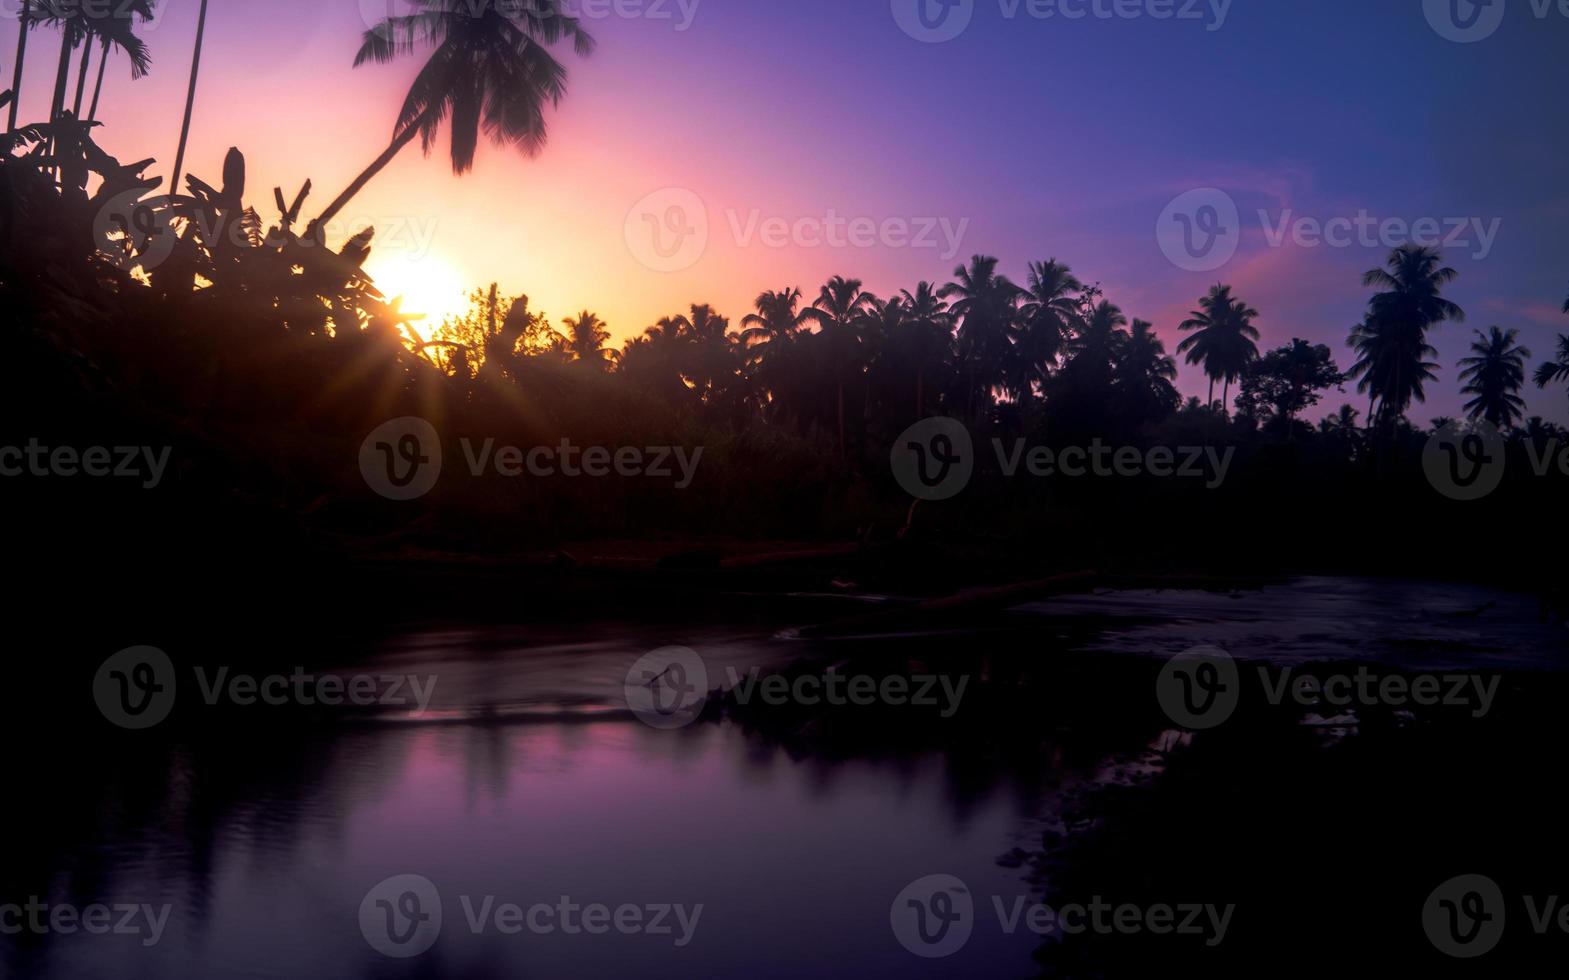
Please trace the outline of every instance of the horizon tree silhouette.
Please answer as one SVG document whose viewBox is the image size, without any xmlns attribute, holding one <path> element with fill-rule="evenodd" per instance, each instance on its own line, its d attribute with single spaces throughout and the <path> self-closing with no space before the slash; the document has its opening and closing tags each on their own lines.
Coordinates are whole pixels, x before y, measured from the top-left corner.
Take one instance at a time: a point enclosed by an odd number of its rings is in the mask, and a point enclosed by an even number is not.
<svg viewBox="0 0 1569 980">
<path fill-rule="evenodd" d="M 1120 345 L 1120 356 L 1113 367 L 1113 385 L 1119 401 L 1130 418 L 1143 422 L 1157 421 L 1175 412 L 1181 401 L 1181 395 L 1175 385 L 1178 371 L 1175 359 L 1168 355 L 1151 322 L 1135 318 Z"/>
<path fill-rule="evenodd" d="M 1524 382 L 1527 362 L 1532 355 L 1530 350 L 1516 343 L 1520 331 L 1513 329 L 1506 331 L 1494 325 L 1487 334 L 1475 330 L 1476 341 L 1469 346 L 1473 356 L 1459 360 L 1457 367 L 1462 368 L 1458 380 L 1469 382 L 1461 388 L 1461 393 L 1477 396 L 1463 406 L 1472 420 L 1481 417 L 1499 429 L 1512 428 L 1525 414 L 1525 402 L 1517 395 Z"/>
<path fill-rule="evenodd" d="M 1260 314 L 1234 295 L 1230 285 L 1216 284 L 1199 302 L 1199 309 L 1190 313 L 1190 318 L 1179 325 L 1181 331 L 1195 331 L 1178 345 L 1176 353 L 1186 355 L 1187 364 L 1202 365 L 1209 380 L 1208 404 L 1214 405 L 1213 388 L 1216 380 L 1223 381 L 1222 414 L 1229 414 L 1229 386 L 1240 378 L 1250 362 L 1258 356 L 1256 341 L 1262 336 L 1252 322 Z"/>
<path fill-rule="evenodd" d="M 598 370 L 609 372 L 618 358 L 618 352 L 604 347 L 612 335 L 596 314 L 585 310 L 575 317 L 567 317 L 562 321 L 567 330 L 567 348 L 579 362 Z"/>
<path fill-rule="evenodd" d="M 968 266 L 958 266 L 953 273 L 955 279 L 938 292 L 940 298 L 951 301 L 950 311 L 960 323 L 957 336 L 960 361 L 966 378 L 966 417 L 973 422 L 979 417 L 980 396 L 1006 387 L 1015 354 L 1014 345 L 1018 301 L 1023 292 L 1014 282 L 997 272 L 999 260 L 995 257 L 976 254 Z"/>
<path fill-rule="evenodd" d="M 915 418 L 924 417 L 926 400 L 926 380 L 952 368 L 955 355 L 954 319 L 946 302 L 940 297 L 938 288 L 930 281 L 920 281 L 913 292 L 907 289 L 901 291 L 905 321 L 900 333 L 901 341 L 895 348 L 903 357 L 915 380 Z"/>
<path fill-rule="evenodd" d="M 481 128 L 495 145 L 515 145 L 528 157 L 537 155 L 548 141 L 544 105 L 557 106 L 566 93 L 567 69 L 548 50 L 560 39 L 570 38 L 579 57 L 591 55 L 596 43 L 575 18 L 564 15 L 561 0 L 532 0 L 527 4 L 508 4 L 505 10 L 493 0 L 482 0 L 477 9 L 470 0 L 410 0 L 417 12 L 388 18 L 367 31 L 353 64 L 357 68 L 369 62 L 388 64 L 429 44 L 432 55 L 415 78 L 399 112 L 390 144 L 312 223 L 313 229 L 324 227 L 417 136 L 427 157 L 447 122 L 453 172 L 461 177 L 473 167 Z"/>
<path fill-rule="evenodd" d="M 863 291 L 863 281 L 834 275 L 821 289 L 818 297 L 805 312 L 819 328 L 817 347 L 827 363 L 835 392 L 836 427 L 839 451 L 842 458 L 846 452 L 846 424 L 845 391 L 850 374 L 860 370 L 860 357 L 866 315 L 875 300 L 874 296 Z"/>
<path fill-rule="evenodd" d="M 1081 322 L 1077 295 L 1084 287 L 1072 274 L 1068 266 L 1057 261 L 1055 257 L 1044 262 L 1032 262 L 1029 267 L 1027 284 L 1018 314 L 1017 396 L 1022 399 L 1037 386 L 1044 383 Z"/>
<path fill-rule="evenodd" d="M 1363 275 L 1363 286 L 1382 289 L 1369 299 L 1367 318 L 1353 330 L 1348 342 L 1360 357 L 1347 376 L 1361 379 L 1358 390 L 1369 395 L 1369 426 L 1379 422 L 1391 428 L 1413 401 L 1425 402 L 1425 382 L 1437 380 L 1433 372 L 1440 365 L 1425 359 L 1437 356 L 1437 352 L 1427 341 L 1427 330 L 1446 321 L 1464 322 L 1465 314 L 1460 307 L 1442 296 L 1443 288 L 1459 278 L 1455 269 L 1441 265 L 1442 257 L 1437 249 L 1407 244 L 1391 251 L 1383 268 L 1374 268 Z"/>
</svg>

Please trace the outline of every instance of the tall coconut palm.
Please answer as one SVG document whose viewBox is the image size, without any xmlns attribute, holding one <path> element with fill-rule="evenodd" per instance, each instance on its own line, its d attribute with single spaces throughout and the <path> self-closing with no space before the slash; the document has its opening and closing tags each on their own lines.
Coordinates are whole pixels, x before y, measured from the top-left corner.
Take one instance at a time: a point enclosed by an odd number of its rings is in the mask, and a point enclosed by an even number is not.
<svg viewBox="0 0 1569 980">
<path fill-rule="evenodd" d="M 977 418 L 982 397 L 1005 387 L 1010 373 L 1014 373 L 1014 337 L 1018 315 L 1018 301 L 1024 292 L 1008 278 L 997 273 L 998 258 L 976 254 L 968 265 L 955 268 L 955 280 L 942 288 L 937 295 L 951 302 L 950 311 L 960 323 L 958 334 L 959 354 L 964 367 L 968 390 L 966 412 L 972 420 Z"/>
<path fill-rule="evenodd" d="M 8 110 L 7 133 L 16 131 L 21 94 L 27 45 L 30 33 L 38 19 L 34 15 L 33 0 L 22 0 L 19 16 L 17 46 L 11 92 L 12 97 Z"/>
<path fill-rule="evenodd" d="M 1518 330 L 1505 331 L 1494 325 L 1487 334 L 1476 330 L 1476 341 L 1470 346 L 1473 356 L 1460 360 L 1460 380 L 1468 382 L 1462 389 L 1462 393 L 1476 396 L 1465 405 L 1471 419 L 1483 418 L 1497 428 L 1510 428 L 1524 415 L 1525 403 L 1517 394 L 1525 379 L 1526 364 L 1532 354 L 1529 350 L 1517 344 Z"/>
<path fill-rule="evenodd" d="M 208 0 L 202 0 L 199 10 L 197 31 L 195 40 L 190 78 L 181 131 L 170 187 L 170 194 L 178 193 L 178 187 L 189 137 L 199 76 L 200 66 L 204 43 L 208 4 Z"/>
<path fill-rule="evenodd" d="M 835 275 L 822 287 L 818 297 L 806 312 L 818 327 L 819 347 L 827 363 L 835 388 L 835 410 L 839 454 L 843 457 L 846 451 L 846 427 L 845 392 L 850 376 L 860 371 L 863 319 L 875 298 L 863 290 L 863 281 Z"/>
<path fill-rule="evenodd" d="M 1174 412 L 1182 399 L 1175 385 L 1178 372 L 1175 360 L 1167 354 L 1164 345 L 1149 322 L 1134 318 L 1130 331 L 1123 342 L 1113 373 L 1115 388 L 1132 419 L 1138 422 L 1155 421 Z"/>
<path fill-rule="evenodd" d="M 1379 424 L 1392 430 L 1413 401 L 1425 403 L 1425 384 L 1436 380 L 1437 363 L 1427 359 L 1437 357 L 1437 351 L 1426 343 L 1421 332 L 1370 316 L 1352 330 L 1348 344 L 1357 352 L 1358 359 L 1346 374 L 1348 379 L 1358 379 L 1358 391 L 1369 396 L 1368 422 L 1370 429 Z"/>
<path fill-rule="evenodd" d="M 922 417 L 925 413 L 927 379 L 951 368 L 954 351 L 954 320 L 948 309 L 948 305 L 938 294 L 938 290 L 931 282 L 921 281 L 913 293 L 909 290 L 901 290 L 905 321 L 898 346 L 915 377 L 915 417 Z"/>
<path fill-rule="evenodd" d="M 90 20 L 90 25 L 99 42 L 100 56 L 98 71 L 92 98 L 86 120 L 96 120 L 111 53 L 116 47 L 131 55 L 133 80 L 144 77 L 150 64 L 150 56 L 140 64 L 136 54 L 126 43 L 126 35 L 139 42 L 134 33 L 133 17 L 143 23 L 151 22 L 155 17 L 157 0 L 123 0 L 114 7 L 114 24 L 100 25 Z M 80 81 L 76 100 L 77 116 L 81 115 L 82 91 Z M 88 55 L 84 49 L 83 62 L 86 66 Z"/>
<path fill-rule="evenodd" d="M 1557 347 L 1554 359 L 1543 363 L 1537 370 L 1534 377 L 1535 382 L 1539 388 L 1545 388 L 1551 384 L 1569 380 L 1569 335 L 1559 335 L 1557 339 Z"/>
<path fill-rule="evenodd" d="M 761 385 L 759 396 L 770 411 L 781 411 L 787 402 L 793 402 L 796 383 L 790 364 L 797 350 L 795 342 L 813 318 L 798 307 L 803 297 L 799 288 L 787 287 L 776 291 L 763 291 L 755 301 L 756 313 L 747 315 L 742 322 L 743 329 L 738 337 L 745 368 Z"/>
<path fill-rule="evenodd" d="M 1223 381 L 1222 411 L 1229 411 L 1229 386 L 1239 378 L 1249 363 L 1258 356 L 1257 341 L 1261 335 L 1251 322 L 1260 314 L 1234 295 L 1230 285 L 1216 284 L 1199 303 L 1199 309 L 1190 313 L 1190 318 L 1179 325 L 1181 331 L 1195 331 L 1178 345 L 1177 353 L 1186 355 L 1187 363 L 1202 366 L 1209 380 L 1208 405 L 1214 405 L 1213 388 L 1216 381 Z"/>
<path fill-rule="evenodd" d="M 1072 274 L 1068 266 L 1053 260 L 1032 263 L 1018 316 L 1017 363 L 1019 371 L 1018 384 L 1020 398 L 1045 379 L 1079 324 L 1077 295 L 1084 287 Z"/>
<path fill-rule="evenodd" d="M 601 371 L 609 371 L 617 359 L 617 353 L 604 346 L 611 336 L 605 324 L 592 312 L 584 311 L 576 317 L 568 317 L 563 322 L 568 331 L 567 347 L 577 361 Z"/>
<path fill-rule="evenodd" d="M 703 404 L 712 405 L 721 397 L 727 380 L 734 376 L 735 360 L 729 319 L 719 314 L 709 304 L 693 304 L 688 315 L 675 317 L 672 322 L 682 342 L 683 374 Z"/>
<path fill-rule="evenodd" d="M 532 0 L 528 3 L 507 3 L 491 0 L 411 0 L 415 13 L 390 17 L 367 32 L 354 62 L 355 68 L 370 62 L 386 64 L 429 45 L 431 55 L 413 82 L 397 118 L 390 146 L 317 218 L 317 228 L 330 221 L 417 136 L 427 154 L 432 150 L 444 122 L 449 122 L 450 155 L 454 173 L 462 175 L 473 167 L 481 128 L 495 145 L 514 145 L 529 157 L 540 153 L 547 141 L 546 106 L 557 106 L 566 93 L 567 71 L 547 47 L 566 37 L 580 56 L 591 54 L 595 43 L 576 18 L 564 15 L 562 0 Z"/>
</svg>

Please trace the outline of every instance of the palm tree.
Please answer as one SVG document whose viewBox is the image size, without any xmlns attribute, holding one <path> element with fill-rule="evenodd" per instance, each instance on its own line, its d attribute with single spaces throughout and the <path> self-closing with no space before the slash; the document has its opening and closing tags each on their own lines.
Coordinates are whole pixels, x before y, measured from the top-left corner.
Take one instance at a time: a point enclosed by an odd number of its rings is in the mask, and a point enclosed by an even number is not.
<svg viewBox="0 0 1569 980">
<path fill-rule="evenodd" d="M 17 47 L 11 92 L 11 99 L 8 116 L 7 133 L 13 133 L 17 129 L 18 110 L 21 97 L 27 42 L 30 33 L 36 20 L 33 15 L 32 0 L 23 0 L 19 15 Z"/>
<path fill-rule="evenodd" d="M 527 4 L 481 1 L 478 14 L 472 0 L 410 0 L 417 12 L 388 18 L 367 32 L 353 65 L 390 63 L 427 45 L 434 48 L 428 61 L 416 77 L 400 110 L 390 145 L 316 220 L 316 228 L 324 227 L 417 136 L 428 155 L 449 116 L 450 154 L 454 173 L 462 175 L 473 167 L 481 126 L 495 145 L 515 145 L 530 157 L 538 154 L 547 142 L 546 105 L 557 106 L 566 93 L 567 71 L 546 46 L 570 37 L 579 56 L 589 55 L 595 43 L 576 18 L 564 15 L 561 0 L 531 0 Z"/>
<path fill-rule="evenodd" d="M 1044 380 L 1079 323 L 1079 304 L 1075 295 L 1083 290 L 1083 285 L 1072 275 L 1068 266 L 1053 260 L 1031 263 L 1018 320 L 1017 362 L 1019 370 L 1018 392 L 1021 397 Z"/>
<path fill-rule="evenodd" d="M 1152 323 L 1134 318 L 1129 335 L 1120 343 L 1121 351 L 1114 370 L 1114 385 L 1133 418 L 1140 421 L 1151 421 L 1171 414 L 1182 401 L 1175 384 L 1178 372 L 1175 360 L 1166 353 L 1163 343 L 1155 333 Z"/>
<path fill-rule="evenodd" d="M 563 322 L 568 331 L 567 347 L 578 361 L 601 371 L 608 371 L 617 359 L 617 353 L 604 347 L 611 335 L 603 322 L 592 312 L 584 311 L 576 317 L 568 317 Z"/>
<path fill-rule="evenodd" d="M 864 318 L 875 298 L 864 291 L 862 281 L 835 275 L 821 288 L 819 296 L 805 312 L 819 328 L 819 337 L 835 384 L 838 445 L 841 458 L 846 453 L 845 391 L 848 375 L 860 369 L 859 359 Z"/>
<path fill-rule="evenodd" d="M 755 301 L 756 313 L 744 317 L 738 341 L 741 347 L 746 369 L 758 380 L 763 390 L 758 396 L 775 412 L 782 410 L 786 402 L 793 401 L 793 384 L 789 367 L 796 340 L 812 319 L 810 314 L 798 308 L 803 296 L 799 288 L 787 287 L 777 291 L 763 291 Z"/>
<path fill-rule="evenodd" d="M 1481 417 L 1497 428 L 1510 428 L 1524 415 L 1525 403 L 1517 394 L 1525 379 L 1526 364 L 1532 352 L 1517 344 L 1518 330 L 1505 331 L 1494 325 L 1488 334 L 1476 331 L 1477 340 L 1470 347 L 1474 356 L 1460 360 L 1460 380 L 1470 382 L 1462 388 L 1462 393 L 1477 396 L 1465 405 L 1471 419 Z"/>
<path fill-rule="evenodd" d="M 1017 303 L 1023 291 L 1008 278 L 997 274 L 998 258 L 976 254 L 968 265 L 955 268 L 955 280 L 942 288 L 938 295 L 945 300 L 954 300 L 949 310 L 961 323 L 958 334 L 959 352 L 965 367 L 968 389 L 966 411 L 972 420 L 977 417 L 981 396 L 1005 386 L 1010 373 L 1014 373 L 1014 335 L 1018 314 Z"/>
<path fill-rule="evenodd" d="M 180 139 L 170 186 L 170 194 L 177 193 L 190 131 L 204 42 L 205 28 L 208 6 L 208 0 L 202 0 L 199 10 L 198 25 L 194 48 L 190 79 L 184 112 Z"/>
<path fill-rule="evenodd" d="M 689 315 L 673 318 L 672 324 L 682 341 L 683 374 L 704 405 L 712 405 L 719 399 L 726 379 L 733 377 L 735 365 L 729 319 L 720 315 L 709 304 L 693 304 Z"/>
<path fill-rule="evenodd" d="M 1358 360 L 1347 373 L 1347 379 L 1359 379 L 1357 391 L 1369 396 L 1368 422 L 1370 429 L 1378 422 L 1391 429 L 1414 401 L 1425 402 L 1425 383 L 1435 381 L 1438 363 L 1426 360 L 1437 356 L 1437 351 L 1425 342 L 1422 334 L 1391 323 L 1370 317 L 1353 329 L 1348 344 L 1358 353 Z"/>
<path fill-rule="evenodd" d="M 905 320 L 898 347 L 915 375 L 915 418 L 925 415 L 925 397 L 926 379 L 934 374 L 945 371 L 951 366 L 954 349 L 954 320 L 934 284 L 922 280 L 913 291 L 901 290 Z"/>
<path fill-rule="evenodd" d="M 1361 357 L 1348 376 L 1362 378 L 1357 390 L 1370 394 L 1369 425 L 1375 424 L 1374 403 L 1379 405 L 1376 421 L 1392 427 L 1413 401 L 1425 400 L 1424 383 L 1435 379 L 1437 364 L 1424 360 L 1437 354 L 1427 341 L 1427 330 L 1447 320 L 1464 321 L 1465 314 L 1458 305 L 1442 297 L 1442 289 L 1458 277 L 1456 270 L 1441 265 L 1441 254 L 1435 249 L 1407 244 L 1391 251 L 1384 268 L 1374 269 L 1364 274 L 1363 285 L 1382 289 L 1370 298 L 1367 319 L 1353 331 L 1349 342 Z"/>
<path fill-rule="evenodd" d="M 1256 342 L 1261 335 L 1251 322 L 1259 313 L 1234 296 L 1230 285 L 1216 284 L 1199 302 L 1200 309 L 1192 312 L 1190 318 L 1179 325 L 1181 331 L 1196 331 L 1178 345 L 1177 354 L 1186 354 L 1187 364 L 1201 364 L 1209 380 L 1208 404 L 1213 405 L 1213 385 L 1218 380 L 1223 382 L 1222 411 L 1229 413 L 1229 386 L 1241 376 L 1248 364 L 1258 356 Z"/>
<path fill-rule="evenodd" d="M 87 119 L 90 123 L 96 119 L 108 63 L 112 48 L 117 47 L 131 55 L 133 80 L 143 77 L 150 65 L 150 55 L 144 63 L 139 63 L 133 48 L 125 42 L 131 39 L 140 44 L 140 39 L 136 38 L 129 17 L 133 15 L 145 24 L 154 18 L 157 0 L 123 0 L 116 9 L 115 24 L 107 25 L 108 29 L 95 29 L 101 48 L 99 68 Z M 84 50 L 83 60 L 84 72 L 80 79 L 76 101 L 76 113 L 80 118 L 82 99 L 82 84 L 85 80 L 85 68 L 88 58 L 88 52 Z"/>
<path fill-rule="evenodd" d="M 1537 369 L 1534 378 L 1535 382 L 1539 388 L 1545 388 L 1550 384 L 1569 380 L 1569 335 L 1558 335 L 1555 359 L 1544 363 Z"/>
</svg>

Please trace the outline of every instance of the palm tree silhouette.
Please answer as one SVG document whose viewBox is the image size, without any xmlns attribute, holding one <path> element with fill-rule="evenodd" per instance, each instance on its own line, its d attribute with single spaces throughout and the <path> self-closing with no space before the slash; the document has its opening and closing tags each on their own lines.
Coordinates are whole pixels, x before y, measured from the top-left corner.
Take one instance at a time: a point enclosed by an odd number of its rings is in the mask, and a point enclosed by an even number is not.
<svg viewBox="0 0 1569 980">
<path fill-rule="evenodd" d="M 1460 380 L 1468 382 L 1462 389 L 1462 393 L 1476 396 L 1464 406 L 1473 420 L 1480 417 L 1498 428 L 1510 428 L 1524 415 L 1525 403 L 1517 394 L 1525 379 L 1526 364 L 1532 352 L 1517 344 L 1518 332 L 1493 326 L 1487 334 L 1475 331 L 1477 339 L 1471 346 L 1472 356 L 1459 361 Z"/>
<path fill-rule="evenodd" d="M 1152 323 L 1134 318 L 1130 331 L 1120 345 L 1121 351 L 1114 370 L 1114 383 L 1131 418 L 1140 421 L 1149 421 L 1168 415 L 1180 404 L 1181 396 L 1174 384 L 1178 371 L 1175 360 L 1166 353 L 1163 343 L 1155 333 Z"/>
<path fill-rule="evenodd" d="M 389 18 L 367 32 L 353 65 L 388 64 L 429 44 L 434 51 L 413 82 L 397 118 L 392 141 L 385 151 L 316 219 L 315 228 L 324 227 L 417 136 L 428 155 L 434 145 L 443 123 L 449 121 L 450 154 L 454 173 L 462 175 L 473 167 L 481 127 L 495 145 L 514 145 L 530 157 L 539 153 L 547 142 L 546 105 L 557 106 L 566 93 L 567 70 L 546 47 L 568 37 L 581 57 L 591 53 L 595 43 L 576 18 L 564 15 L 560 0 L 541 0 L 504 4 L 493 0 L 423 0 L 410 0 L 417 12 Z"/>
<path fill-rule="evenodd" d="M 87 120 L 95 121 L 111 52 L 114 46 L 130 53 L 123 41 L 123 37 L 110 30 L 94 30 L 98 35 L 101 50 L 99 68 Z M 135 39 L 133 26 L 128 19 L 133 15 L 143 23 L 153 21 L 157 0 L 122 0 L 115 9 L 115 19 L 124 23 L 115 25 L 115 30 L 122 30 Z M 89 51 L 83 50 L 83 72 L 79 79 L 75 113 L 80 117 L 82 101 L 82 84 L 85 80 Z M 138 65 L 136 57 L 132 52 L 132 78 L 136 79 L 144 76 L 150 64 L 150 56 L 145 64 Z"/>
<path fill-rule="evenodd" d="M 721 316 L 708 304 L 693 304 L 689 315 L 675 317 L 671 322 L 682 341 L 682 372 L 703 405 L 712 405 L 717 402 L 726 381 L 732 374 L 733 361 L 728 318 Z"/>
<path fill-rule="evenodd" d="M 1354 329 L 1349 341 L 1360 357 L 1347 376 L 1361 379 L 1357 390 L 1369 394 L 1369 426 L 1378 422 L 1391 429 L 1413 401 L 1425 401 L 1424 382 L 1435 380 L 1436 363 L 1425 360 L 1438 354 L 1427 342 L 1427 330 L 1447 320 L 1463 321 L 1466 316 L 1459 306 L 1441 296 L 1443 288 L 1459 277 L 1455 269 L 1441 266 L 1441 254 L 1435 249 L 1407 244 L 1393 250 L 1386 260 L 1386 268 L 1372 269 L 1363 276 L 1363 286 L 1381 288 L 1369 301 L 1369 312 L 1363 323 Z"/>
<path fill-rule="evenodd" d="M 27 44 L 30 33 L 38 19 L 33 16 L 32 0 L 23 0 L 19 15 L 17 47 L 8 115 L 7 133 L 15 133 L 17 126 L 18 112 L 21 95 Z"/>
<path fill-rule="evenodd" d="M 1028 275 L 1028 283 L 1018 315 L 1018 342 L 1019 394 L 1022 398 L 1036 385 L 1044 381 L 1079 324 L 1079 303 L 1075 296 L 1084 287 L 1071 273 L 1069 266 L 1053 260 L 1031 263 Z"/>
<path fill-rule="evenodd" d="M 1359 379 L 1357 391 L 1369 396 L 1368 425 L 1380 424 L 1391 430 L 1413 401 L 1425 402 L 1425 383 L 1436 380 L 1437 363 L 1426 359 L 1436 357 L 1438 352 L 1424 341 L 1423 334 L 1400 325 L 1375 319 L 1371 314 L 1363 323 L 1354 328 L 1348 342 L 1358 355 L 1358 359 L 1347 373 L 1347 379 Z"/>
<path fill-rule="evenodd" d="M 863 281 L 835 275 L 821 288 L 819 296 L 805 313 L 818 325 L 821 345 L 835 386 L 838 445 L 841 457 L 846 453 L 845 390 L 849 375 L 860 370 L 859 359 L 865 315 L 876 298 L 863 291 Z"/>
<path fill-rule="evenodd" d="M 952 367 L 954 352 L 954 319 L 933 283 L 922 280 L 913 293 L 909 290 L 900 291 L 905 319 L 897 348 L 915 376 L 915 418 L 925 415 L 926 379 L 942 374 Z"/>
<path fill-rule="evenodd" d="M 937 295 L 946 300 L 953 300 L 950 311 L 961 323 L 958 333 L 959 353 L 967 379 L 967 415 L 972 420 L 978 417 L 980 400 L 994 390 L 1005 386 L 1008 376 L 1014 372 L 1014 335 L 1018 314 L 1017 303 L 1023 291 L 1008 278 L 997 273 L 998 258 L 976 254 L 968 265 L 955 268 L 955 280 L 942 288 Z"/>
<path fill-rule="evenodd" d="M 1251 322 L 1259 313 L 1234 296 L 1230 285 L 1216 284 L 1199 302 L 1200 309 L 1192 312 L 1190 318 L 1179 325 L 1181 331 L 1196 331 L 1178 345 L 1177 354 L 1186 354 L 1187 364 L 1202 364 L 1209 381 L 1208 404 L 1213 405 L 1213 385 L 1218 380 L 1223 382 L 1222 411 L 1229 414 L 1229 385 L 1239 378 L 1250 362 L 1258 356 L 1256 342 L 1261 335 Z"/>
<path fill-rule="evenodd" d="M 611 335 L 597 315 L 588 311 L 583 311 L 576 317 L 568 317 L 563 322 L 568 331 L 567 347 L 578 361 L 601 371 L 609 371 L 617 359 L 617 353 L 604 347 Z"/>
<path fill-rule="evenodd" d="M 205 27 L 208 9 L 208 0 L 202 0 L 199 10 L 197 30 L 193 51 L 191 71 L 179 142 L 170 187 L 170 194 L 177 193 L 191 126 L 205 36 Z"/>
</svg>

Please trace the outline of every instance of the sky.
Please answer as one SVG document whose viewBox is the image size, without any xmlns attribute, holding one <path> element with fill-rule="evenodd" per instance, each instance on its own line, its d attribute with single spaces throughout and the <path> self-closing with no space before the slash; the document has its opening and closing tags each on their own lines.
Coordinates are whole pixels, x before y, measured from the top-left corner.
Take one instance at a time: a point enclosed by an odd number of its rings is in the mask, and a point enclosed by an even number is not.
<svg viewBox="0 0 1569 980">
<path fill-rule="evenodd" d="M 1440 236 L 1460 277 L 1449 294 L 1470 316 L 1433 332 L 1443 367 L 1414 421 L 1461 413 L 1455 365 L 1479 327 L 1515 327 L 1538 361 L 1553 353 L 1569 286 L 1569 130 L 1562 125 L 1561 94 L 1569 88 L 1569 12 L 1542 0 L 1315 0 L 571 0 L 599 45 L 590 58 L 559 50 L 571 73 L 567 99 L 550 116 L 550 143 L 537 159 L 485 144 L 472 174 L 455 178 L 442 146 L 428 159 L 413 145 L 346 209 L 344 225 L 379 228 L 370 270 L 384 290 L 437 317 L 461 306 L 463 292 L 495 281 L 557 320 L 592 309 L 619 341 L 696 302 L 711 302 L 738 325 L 762 290 L 798 285 L 810 300 L 831 274 L 855 276 L 885 297 L 924 279 L 942 283 L 973 253 L 999 256 L 1003 272 L 1022 283 L 1029 262 L 1057 257 L 1176 347 L 1178 325 L 1212 283 L 1226 281 L 1257 310 L 1265 349 L 1299 337 L 1330 345 L 1343 369 L 1354 360 L 1344 341 L 1367 304 L 1360 276 L 1413 234 Z M 247 154 L 248 202 L 273 221 L 272 187 L 315 182 L 306 215 L 315 214 L 383 150 L 417 62 L 351 67 L 365 26 L 405 0 L 213 0 L 186 170 L 215 181 L 229 146 Z M 156 156 L 165 174 L 177 145 L 198 0 L 163 0 L 158 21 L 141 29 L 153 50 L 153 74 L 133 83 L 123 56 L 111 64 L 99 142 L 124 161 Z M 47 29 L 31 38 L 22 106 L 28 119 L 45 116 L 60 45 Z M 12 72 L 18 0 L 1 0 L 0 71 Z M 1569 421 L 1569 395 L 1529 389 L 1530 413 Z M 1203 374 L 1185 365 L 1179 387 L 1202 396 Z M 1323 405 L 1366 405 L 1350 385 Z"/>
</svg>

